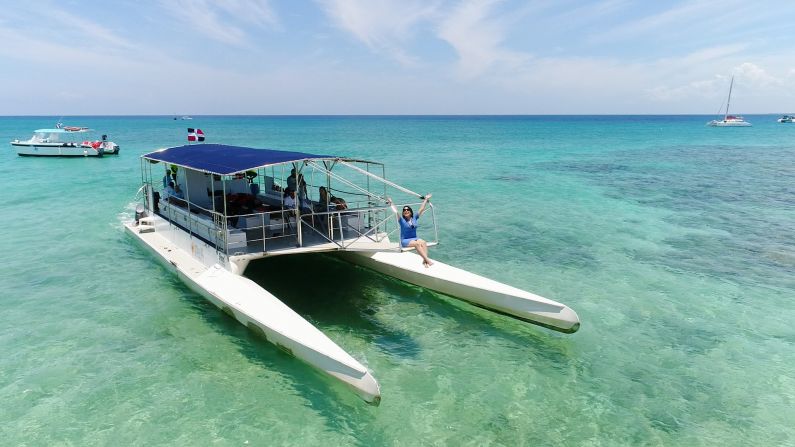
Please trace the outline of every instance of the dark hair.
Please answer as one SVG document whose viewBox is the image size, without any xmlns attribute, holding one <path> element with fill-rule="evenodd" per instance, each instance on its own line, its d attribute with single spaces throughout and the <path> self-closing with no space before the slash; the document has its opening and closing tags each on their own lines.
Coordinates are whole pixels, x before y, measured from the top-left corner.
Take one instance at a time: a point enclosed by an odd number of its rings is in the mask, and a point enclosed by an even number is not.
<svg viewBox="0 0 795 447">
<path fill-rule="evenodd" d="M 406 205 L 407 206 L 404 206 L 402 211 L 404 211 L 407 209 L 408 209 L 411 215 L 408 219 L 404 216 L 403 217 L 402 213 L 401 211 L 401 215 L 405 220 L 409 221 L 414 214 L 413 211 L 411 207 Z"/>
<path fill-rule="evenodd" d="M 174 186 L 174 182 L 173 181 L 169 181 L 168 184 L 168 186 L 172 186 L 172 187 Z"/>
</svg>

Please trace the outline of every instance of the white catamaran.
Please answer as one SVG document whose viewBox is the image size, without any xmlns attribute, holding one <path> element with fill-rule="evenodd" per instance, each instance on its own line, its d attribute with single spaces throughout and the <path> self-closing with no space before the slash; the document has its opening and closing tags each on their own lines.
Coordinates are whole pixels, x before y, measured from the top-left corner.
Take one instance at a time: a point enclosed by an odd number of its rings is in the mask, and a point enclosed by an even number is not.
<svg viewBox="0 0 795 447">
<path fill-rule="evenodd" d="M 729 109 L 733 84 L 734 76 L 732 76 L 726 104 L 725 113 L 723 119 L 713 120 L 709 121 L 706 125 L 713 127 L 750 127 L 752 124 L 744 120 L 742 116 L 729 115 Z"/>
<path fill-rule="evenodd" d="M 341 256 L 345 260 L 499 313 L 565 333 L 575 333 L 581 324 L 576 313 L 565 305 L 437 261 L 427 269 L 418 254 L 400 247 L 397 218 L 386 198 L 391 196 L 398 205 L 417 205 L 419 195 L 386 179 L 381 163 L 344 157 L 210 144 L 201 144 L 164 149 L 141 156 L 143 202 L 136 206 L 135 220 L 125 224 L 127 231 L 143 244 L 157 259 L 196 292 L 270 342 L 352 388 L 365 401 L 377 405 L 381 398 L 380 387 L 370 371 L 314 326 L 253 281 L 242 275 L 250 261 L 272 256 L 324 252 Z M 429 246 L 437 245 L 438 236 L 435 213 L 430 203 L 425 233 Z M 344 201 L 330 197 L 326 192 L 345 192 Z"/>
</svg>

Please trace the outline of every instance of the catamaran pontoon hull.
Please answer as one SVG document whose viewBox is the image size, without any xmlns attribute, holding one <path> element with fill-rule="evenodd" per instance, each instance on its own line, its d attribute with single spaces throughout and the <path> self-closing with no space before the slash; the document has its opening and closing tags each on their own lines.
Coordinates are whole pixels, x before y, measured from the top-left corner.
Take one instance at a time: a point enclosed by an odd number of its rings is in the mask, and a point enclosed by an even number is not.
<svg viewBox="0 0 795 447">
<path fill-rule="evenodd" d="M 271 294 L 246 277 L 232 273 L 218 264 L 207 267 L 175 243 L 155 232 L 149 230 L 161 223 L 162 219 L 156 217 L 148 219 L 153 225 L 125 224 L 125 228 L 167 268 L 171 271 L 191 289 L 256 333 L 281 349 L 345 384 L 368 403 L 379 405 L 381 397 L 380 387 L 368 370 L 320 331 Z M 191 252 L 214 251 L 214 248 L 194 238 Z"/>
<path fill-rule="evenodd" d="M 753 125 L 741 118 L 739 119 L 717 120 L 710 121 L 707 125 L 711 127 L 749 127 Z"/>
<path fill-rule="evenodd" d="M 576 313 L 570 308 L 562 304 L 528 292 L 437 261 L 429 268 L 423 267 L 421 256 L 411 252 L 346 252 L 341 255 L 349 261 L 416 285 L 430 289 L 490 310 L 565 333 L 574 333 L 580 328 L 580 321 Z"/>
</svg>

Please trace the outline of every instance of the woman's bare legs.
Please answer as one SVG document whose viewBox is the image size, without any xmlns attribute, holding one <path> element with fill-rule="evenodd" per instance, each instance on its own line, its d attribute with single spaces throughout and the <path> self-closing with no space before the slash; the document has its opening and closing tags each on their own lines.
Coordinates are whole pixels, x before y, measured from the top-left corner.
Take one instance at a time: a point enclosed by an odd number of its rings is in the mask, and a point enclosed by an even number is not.
<svg viewBox="0 0 795 447">
<path fill-rule="evenodd" d="M 418 240 L 422 243 L 421 244 L 420 250 L 421 254 L 425 260 L 425 267 L 429 267 L 434 264 L 433 263 L 430 259 L 428 255 L 428 247 L 426 241 L 422 240 Z"/>
<path fill-rule="evenodd" d="M 410 247 L 414 247 L 418 253 L 423 259 L 423 265 L 427 268 L 434 264 L 428 257 L 428 249 L 427 244 L 423 239 L 418 239 L 410 242 L 408 245 Z"/>
</svg>

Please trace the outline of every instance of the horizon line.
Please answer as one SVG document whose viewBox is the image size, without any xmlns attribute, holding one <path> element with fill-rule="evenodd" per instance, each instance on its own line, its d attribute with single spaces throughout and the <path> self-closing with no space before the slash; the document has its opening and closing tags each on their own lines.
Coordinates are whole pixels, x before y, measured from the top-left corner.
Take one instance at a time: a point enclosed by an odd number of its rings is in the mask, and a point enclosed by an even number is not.
<svg viewBox="0 0 795 447">
<path fill-rule="evenodd" d="M 200 117 L 534 117 L 557 116 L 674 116 L 717 116 L 713 113 L 586 113 L 570 114 L 566 113 L 546 114 L 511 114 L 504 114 L 207 114 L 185 115 L 179 116 Z M 171 118 L 176 121 L 190 121 L 177 118 L 172 114 L 89 114 L 59 115 L 41 114 L 7 115 L 0 114 L 0 118 L 27 118 L 40 117 L 44 118 L 87 117 L 160 117 Z M 737 115 L 771 115 L 794 114 L 787 112 L 762 112 L 758 113 L 745 113 Z"/>
</svg>

